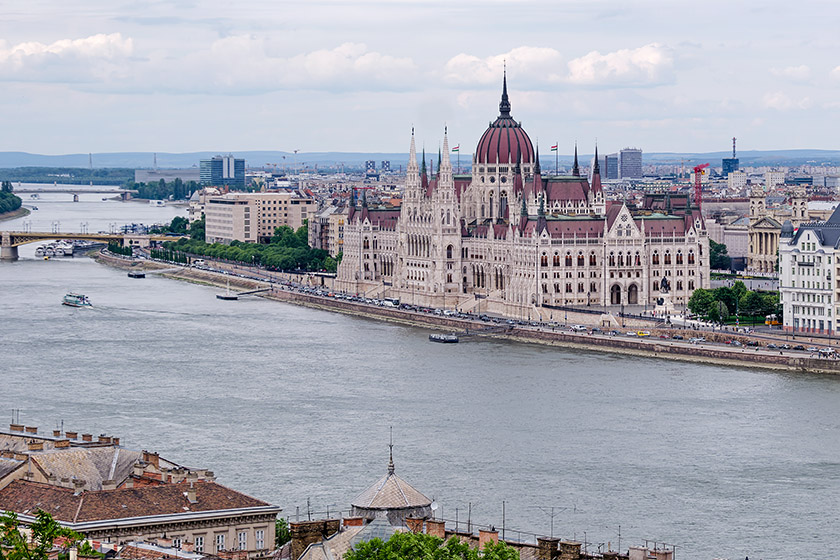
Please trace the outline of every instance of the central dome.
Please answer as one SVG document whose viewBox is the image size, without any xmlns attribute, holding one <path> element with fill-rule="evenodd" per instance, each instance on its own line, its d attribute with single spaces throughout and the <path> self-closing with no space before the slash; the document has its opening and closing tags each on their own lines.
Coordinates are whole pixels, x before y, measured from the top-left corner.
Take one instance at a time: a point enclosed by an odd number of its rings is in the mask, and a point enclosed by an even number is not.
<svg viewBox="0 0 840 560">
<path fill-rule="evenodd" d="M 521 159 L 522 164 L 531 164 L 535 159 L 535 154 L 532 142 L 519 123 L 510 116 L 510 103 L 508 98 L 505 74 L 503 81 L 503 89 L 501 101 L 499 106 L 500 115 L 489 127 L 480 139 L 475 153 L 476 163 L 483 164 L 515 164 Z"/>
</svg>

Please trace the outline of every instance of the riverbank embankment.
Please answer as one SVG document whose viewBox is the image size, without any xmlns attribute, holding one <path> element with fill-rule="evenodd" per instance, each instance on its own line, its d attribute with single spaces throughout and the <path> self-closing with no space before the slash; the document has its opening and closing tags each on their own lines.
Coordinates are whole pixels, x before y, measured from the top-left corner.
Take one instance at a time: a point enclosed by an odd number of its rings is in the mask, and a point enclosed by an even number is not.
<svg viewBox="0 0 840 560">
<path fill-rule="evenodd" d="M 29 215 L 31 212 L 31 210 L 23 206 L 20 207 L 20 208 L 11 212 L 0 213 L 0 222 L 10 220 Z"/>
<path fill-rule="evenodd" d="M 752 338 L 726 333 L 695 332 L 690 330 L 650 329 L 650 336 L 642 337 L 609 336 L 574 333 L 564 330 L 516 325 L 501 333 L 489 333 L 482 336 L 520 342 L 592 351 L 617 353 L 642 357 L 704 363 L 726 366 L 760 368 L 823 374 L 840 374 L 840 360 L 811 357 L 801 354 L 763 348 L 720 346 L 708 344 L 736 340 L 745 346 Z M 124 269 L 138 268 L 150 272 L 158 271 L 161 276 L 222 288 L 229 284 L 232 289 L 249 290 L 268 288 L 272 290 L 258 296 L 296 305 L 421 328 L 455 332 L 486 327 L 489 323 L 391 308 L 380 307 L 301 292 L 273 282 L 150 261 L 137 261 L 101 253 L 96 258 L 102 263 Z M 707 344 L 693 344 L 670 338 L 677 332 L 686 339 L 694 336 L 706 338 Z"/>
</svg>

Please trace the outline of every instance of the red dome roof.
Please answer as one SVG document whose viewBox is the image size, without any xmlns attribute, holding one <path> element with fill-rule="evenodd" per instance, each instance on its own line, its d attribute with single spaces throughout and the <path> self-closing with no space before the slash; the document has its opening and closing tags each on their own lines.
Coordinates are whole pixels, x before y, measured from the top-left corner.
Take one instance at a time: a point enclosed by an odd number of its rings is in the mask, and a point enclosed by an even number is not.
<svg viewBox="0 0 840 560">
<path fill-rule="evenodd" d="M 476 149 L 476 157 L 477 163 L 490 164 L 496 164 L 517 163 L 521 159 L 521 163 L 532 163 L 535 159 L 535 154 L 532 142 L 526 132 L 522 129 L 520 124 L 511 117 L 505 77 L 503 84 L 503 91 L 500 106 L 500 115 L 489 127 L 482 136 Z"/>
</svg>

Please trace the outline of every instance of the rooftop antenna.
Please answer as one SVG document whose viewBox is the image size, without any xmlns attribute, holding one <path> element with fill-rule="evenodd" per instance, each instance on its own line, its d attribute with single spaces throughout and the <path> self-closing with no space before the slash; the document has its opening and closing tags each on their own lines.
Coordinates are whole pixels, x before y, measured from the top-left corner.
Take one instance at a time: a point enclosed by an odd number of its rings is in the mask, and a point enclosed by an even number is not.
<svg viewBox="0 0 840 560">
<path fill-rule="evenodd" d="M 736 137 L 733 137 L 732 140 L 733 159 L 737 158 L 736 157 Z"/>
<path fill-rule="evenodd" d="M 156 157 L 156 153 L 154 153 L 153 156 L 153 166 L 155 171 L 159 170 L 158 169 L 157 161 Z"/>
<path fill-rule="evenodd" d="M 92 171 L 92 153 L 89 153 L 89 167 Z"/>
</svg>

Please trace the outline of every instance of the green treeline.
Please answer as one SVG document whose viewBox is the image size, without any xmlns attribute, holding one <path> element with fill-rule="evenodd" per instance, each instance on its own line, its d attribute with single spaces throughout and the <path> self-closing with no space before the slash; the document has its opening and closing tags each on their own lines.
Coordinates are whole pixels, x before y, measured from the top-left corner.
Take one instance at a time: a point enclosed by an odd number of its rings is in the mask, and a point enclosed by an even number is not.
<svg viewBox="0 0 840 560">
<path fill-rule="evenodd" d="M 749 291 L 743 282 L 737 280 L 732 287 L 721 287 L 714 289 L 696 289 L 688 301 L 688 308 L 692 313 L 714 322 L 722 323 L 733 322 L 736 313 L 743 323 L 752 322 L 764 322 L 766 315 L 777 314 L 781 319 L 781 307 L 779 303 L 779 294 L 772 292 Z"/>
<path fill-rule="evenodd" d="M 0 180 L 5 181 L 40 183 L 81 184 L 108 185 L 119 185 L 134 177 L 134 170 L 127 168 L 104 168 L 98 169 L 55 167 L 20 167 L 16 168 L 0 168 Z"/>
<path fill-rule="evenodd" d="M 179 177 L 167 183 L 163 178 L 157 182 L 145 183 L 136 183 L 132 180 L 125 181 L 124 188 L 130 190 L 138 190 L 136 197 L 145 199 L 160 200 L 172 199 L 175 200 L 184 200 L 189 198 L 195 191 L 200 189 L 199 184 L 195 181 L 183 182 Z"/>
<path fill-rule="evenodd" d="M 20 198 L 13 194 L 13 188 L 11 182 L 7 181 L 3 181 L 0 190 L 0 214 L 11 212 L 17 210 L 21 207 L 22 201 Z"/>
<path fill-rule="evenodd" d="M 249 243 L 234 241 L 229 245 L 217 243 L 209 244 L 199 239 L 180 239 L 176 242 L 166 242 L 164 246 L 166 250 L 239 262 L 245 264 L 259 264 L 270 270 L 293 270 L 320 271 L 335 272 L 340 258 L 336 259 L 330 257 L 327 251 L 311 248 L 308 244 L 308 228 L 304 225 L 296 231 L 286 225 L 277 228 L 269 244 Z M 190 225 L 190 234 L 204 233 L 200 223 L 196 222 Z"/>
<path fill-rule="evenodd" d="M 119 243 L 115 241 L 110 241 L 108 244 L 108 251 L 112 253 L 130 257 L 132 256 L 132 248 L 129 246 L 124 246 Z"/>
</svg>

